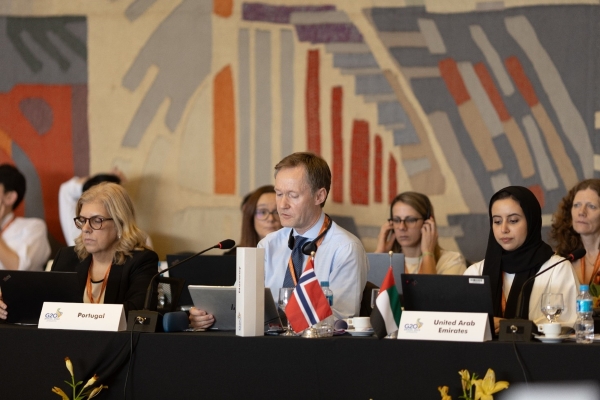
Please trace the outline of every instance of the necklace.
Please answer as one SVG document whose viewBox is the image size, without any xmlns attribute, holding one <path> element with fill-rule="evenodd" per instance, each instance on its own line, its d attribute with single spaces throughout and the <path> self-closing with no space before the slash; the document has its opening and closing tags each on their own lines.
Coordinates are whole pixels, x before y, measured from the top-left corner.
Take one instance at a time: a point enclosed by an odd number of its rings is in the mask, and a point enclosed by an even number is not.
<svg viewBox="0 0 600 400">
<path fill-rule="evenodd" d="M 107 283 L 107 280 L 112 264 L 108 267 L 106 271 L 103 279 L 100 293 L 98 297 L 98 301 L 94 301 L 92 290 L 91 272 L 93 264 L 93 258 L 88 270 L 88 274 L 86 284 L 86 288 L 88 299 L 90 303 L 99 303 L 101 298 L 105 291 Z"/>
<path fill-rule="evenodd" d="M 589 280 L 588 284 L 591 284 L 598 271 L 600 267 L 600 252 L 599 252 L 594 263 L 594 268 Z M 586 257 L 583 257 L 580 262 L 581 264 L 581 271 L 582 281 L 584 282 L 586 281 L 585 277 L 586 265 Z"/>
</svg>

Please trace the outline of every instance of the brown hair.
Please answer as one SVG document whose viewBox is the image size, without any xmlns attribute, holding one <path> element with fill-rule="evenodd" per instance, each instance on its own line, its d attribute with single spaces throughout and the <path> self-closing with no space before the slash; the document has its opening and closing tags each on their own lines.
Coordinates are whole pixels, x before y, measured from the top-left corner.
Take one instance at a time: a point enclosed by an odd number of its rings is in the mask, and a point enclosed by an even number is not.
<svg viewBox="0 0 600 400">
<path fill-rule="evenodd" d="M 275 193 L 273 185 L 265 185 L 257 189 L 249 195 L 242 205 L 242 233 L 240 242 L 238 246 L 241 247 L 256 247 L 259 241 L 259 237 L 254 224 L 254 218 L 258 202 L 261 196 L 266 193 Z"/>
<path fill-rule="evenodd" d="M 429 198 L 424 194 L 416 192 L 407 191 L 399 194 L 392 200 L 390 207 L 390 219 L 393 218 L 393 208 L 396 203 L 401 202 L 415 209 L 421 216 L 425 220 L 434 215 L 433 207 Z M 402 253 L 402 246 L 395 240 L 391 251 L 398 253 Z M 437 242 L 436 243 L 434 253 L 436 264 L 440 257 L 441 248 Z"/>
<path fill-rule="evenodd" d="M 148 248 L 145 246 L 146 236 L 136 225 L 133 203 L 124 188 L 117 184 L 108 182 L 104 182 L 92 187 L 82 194 L 76 206 L 76 215 L 79 216 L 83 205 L 87 203 L 92 203 L 96 202 L 102 204 L 108 213 L 108 217 L 112 218 L 116 228 L 119 239 L 113 259 L 114 264 L 124 264 L 126 256 L 131 256 L 131 252 L 135 249 L 139 249 Z M 85 259 L 89 254 L 86 250 L 80 234 L 75 240 L 75 251 L 81 260 Z"/>
<path fill-rule="evenodd" d="M 313 194 L 315 194 L 319 189 L 324 188 L 326 192 L 325 200 L 321 203 L 321 207 L 324 207 L 331 185 L 331 172 L 327 163 L 322 157 L 310 152 L 298 152 L 287 156 L 280 161 L 275 167 L 275 178 L 280 170 L 286 168 L 293 168 L 298 166 L 302 166 L 305 168 L 307 180 Z"/>
<path fill-rule="evenodd" d="M 561 255 L 566 255 L 571 253 L 575 250 L 583 247 L 580 235 L 573 229 L 573 224 L 571 210 L 572 210 L 574 198 L 577 192 L 587 189 L 593 189 L 600 197 L 600 179 L 588 179 L 582 181 L 575 185 L 561 201 L 557 210 L 553 216 L 553 222 L 549 236 L 556 244 L 556 252 Z"/>
</svg>

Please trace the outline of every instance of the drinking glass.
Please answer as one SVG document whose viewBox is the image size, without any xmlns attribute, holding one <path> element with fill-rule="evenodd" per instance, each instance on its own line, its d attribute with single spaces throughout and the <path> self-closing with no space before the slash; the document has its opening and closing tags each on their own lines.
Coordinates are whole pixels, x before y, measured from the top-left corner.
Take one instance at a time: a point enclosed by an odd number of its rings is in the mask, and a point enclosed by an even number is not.
<svg viewBox="0 0 600 400">
<path fill-rule="evenodd" d="M 281 310 L 285 312 L 286 307 L 293 294 L 294 288 L 280 288 L 279 291 L 278 305 Z M 292 329 L 288 318 L 287 321 L 287 325 L 286 332 L 280 335 L 285 336 L 296 336 Z"/>
<path fill-rule="evenodd" d="M 377 289 L 372 289 L 371 300 L 371 307 L 372 309 L 375 307 L 376 303 L 376 298 L 378 297 L 380 290 L 381 289 L 375 288 Z"/>
<path fill-rule="evenodd" d="M 541 301 L 541 311 L 546 317 L 550 323 L 556 323 L 558 318 L 562 312 L 564 308 L 564 304 L 563 297 L 562 293 L 543 293 Z"/>
</svg>

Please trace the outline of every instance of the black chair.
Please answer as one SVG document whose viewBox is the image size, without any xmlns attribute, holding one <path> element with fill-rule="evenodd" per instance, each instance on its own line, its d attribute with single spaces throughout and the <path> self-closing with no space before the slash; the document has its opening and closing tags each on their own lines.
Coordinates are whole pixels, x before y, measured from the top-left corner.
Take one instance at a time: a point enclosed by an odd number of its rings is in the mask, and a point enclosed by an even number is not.
<svg viewBox="0 0 600 400">
<path fill-rule="evenodd" d="M 372 289 L 376 289 L 380 287 L 369 281 L 367 281 L 364 290 L 363 290 L 359 316 L 370 316 L 372 311 L 371 304 Z"/>
</svg>

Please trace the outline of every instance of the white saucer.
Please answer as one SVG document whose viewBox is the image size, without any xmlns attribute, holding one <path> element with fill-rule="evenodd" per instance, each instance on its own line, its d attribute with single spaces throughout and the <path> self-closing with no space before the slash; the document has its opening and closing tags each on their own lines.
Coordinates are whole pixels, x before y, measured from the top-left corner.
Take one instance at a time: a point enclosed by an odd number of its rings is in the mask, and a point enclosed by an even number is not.
<svg viewBox="0 0 600 400">
<path fill-rule="evenodd" d="M 353 336 L 369 336 L 373 335 L 374 331 L 373 329 L 366 330 L 362 331 L 357 331 L 353 329 L 348 329 L 345 331 Z"/>
<path fill-rule="evenodd" d="M 534 333 L 534 338 L 544 343 L 559 343 L 568 338 L 570 336 L 568 335 L 560 335 L 559 337 L 551 338 L 546 337 L 543 335 L 535 335 Z"/>
</svg>

